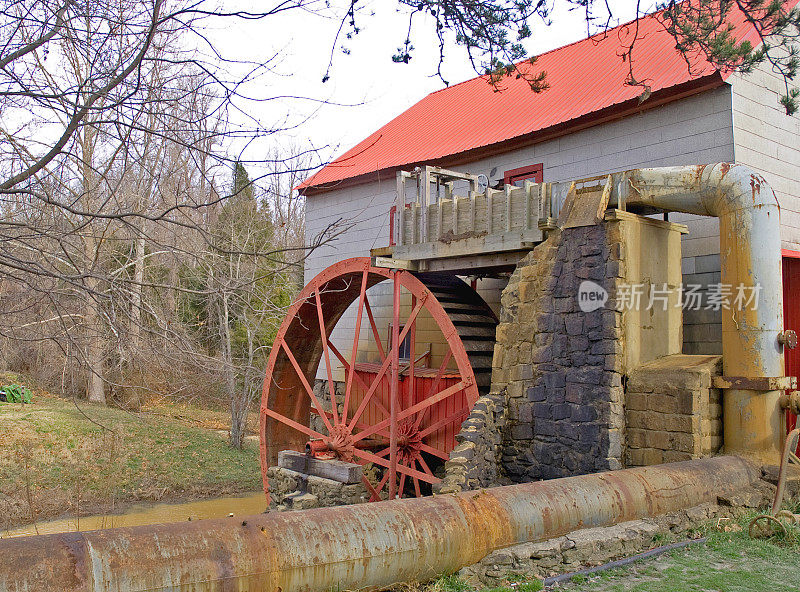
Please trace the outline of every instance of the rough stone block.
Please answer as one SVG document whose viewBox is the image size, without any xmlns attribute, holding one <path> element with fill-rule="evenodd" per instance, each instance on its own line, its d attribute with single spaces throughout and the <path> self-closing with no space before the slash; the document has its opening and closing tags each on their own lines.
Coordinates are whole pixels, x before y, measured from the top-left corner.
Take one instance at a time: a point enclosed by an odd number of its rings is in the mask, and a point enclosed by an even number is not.
<svg viewBox="0 0 800 592">
<path fill-rule="evenodd" d="M 567 314 L 564 318 L 565 327 L 567 335 L 577 336 L 583 334 L 584 330 L 583 321 L 583 313 L 573 313 L 571 314 Z"/>
<path fill-rule="evenodd" d="M 626 396 L 626 408 L 630 410 L 637 410 L 641 411 L 649 409 L 647 398 L 649 396 L 645 393 L 631 392 L 629 391 Z"/>
<path fill-rule="evenodd" d="M 629 449 L 627 452 L 627 462 L 628 466 L 646 466 L 660 464 L 663 462 L 663 452 L 664 451 L 646 448 L 639 449 Z"/>
<path fill-rule="evenodd" d="M 553 405 L 551 415 L 553 420 L 558 421 L 570 417 L 572 413 L 572 405 L 565 403 L 561 404 Z"/>
<path fill-rule="evenodd" d="M 662 431 L 647 431 L 645 437 L 646 447 L 651 448 L 656 448 L 662 450 L 667 450 L 671 448 L 672 442 L 672 435 L 670 432 Z"/>
<path fill-rule="evenodd" d="M 547 397 L 547 393 L 544 385 L 536 385 L 538 386 L 529 387 L 527 390 L 527 397 L 530 402 L 538 402 L 545 401 Z"/>
<path fill-rule="evenodd" d="M 315 508 L 319 506 L 319 499 L 317 496 L 310 493 L 306 493 L 296 492 L 285 497 L 284 502 L 288 509 L 299 510 Z"/>
<path fill-rule="evenodd" d="M 511 435 L 514 440 L 529 440 L 533 438 L 533 429 L 532 425 L 528 424 L 520 424 L 511 428 Z"/>
<path fill-rule="evenodd" d="M 664 450 L 663 453 L 663 462 L 667 463 L 672 462 L 679 462 L 689 460 L 696 457 L 688 452 L 673 450 Z"/>
<path fill-rule="evenodd" d="M 597 417 L 597 411 L 592 407 L 586 405 L 582 405 L 573 408 L 571 417 L 572 421 L 579 422 L 589 422 L 594 421 Z"/>
<path fill-rule="evenodd" d="M 649 431 L 641 429 L 628 427 L 626 434 L 627 443 L 630 448 L 642 448 L 646 447 L 646 435 Z"/>
</svg>

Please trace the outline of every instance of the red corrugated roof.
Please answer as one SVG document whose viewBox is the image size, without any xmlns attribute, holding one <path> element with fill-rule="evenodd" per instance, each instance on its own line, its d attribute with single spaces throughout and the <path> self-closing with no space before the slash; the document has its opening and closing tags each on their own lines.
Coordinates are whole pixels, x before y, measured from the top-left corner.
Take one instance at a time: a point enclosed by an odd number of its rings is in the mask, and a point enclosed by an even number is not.
<svg viewBox="0 0 800 592">
<path fill-rule="evenodd" d="M 335 187 L 343 180 L 423 162 L 433 162 L 446 157 L 528 136 L 535 142 L 537 133 L 569 124 L 587 116 L 629 103 L 636 107 L 643 88 L 625 85 L 629 65 L 622 58 L 625 46 L 636 35 L 634 62 L 636 78 L 651 87 L 653 99 L 672 89 L 680 89 L 704 80 L 721 84 L 724 78 L 707 61 L 694 59 L 690 71 L 684 58 L 675 48 L 674 38 L 665 31 L 654 14 L 635 22 L 621 25 L 609 31 L 542 54 L 531 68 L 536 72 L 545 70 L 550 89 L 535 94 L 524 80 L 511 79 L 503 82 L 504 90 L 496 92 L 482 76 L 432 93 L 322 169 L 301 185 L 301 189 L 313 188 L 317 191 Z M 738 35 L 750 37 L 753 33 L 737 14 L 731 20 L 738 28 Z"/>
</svg>

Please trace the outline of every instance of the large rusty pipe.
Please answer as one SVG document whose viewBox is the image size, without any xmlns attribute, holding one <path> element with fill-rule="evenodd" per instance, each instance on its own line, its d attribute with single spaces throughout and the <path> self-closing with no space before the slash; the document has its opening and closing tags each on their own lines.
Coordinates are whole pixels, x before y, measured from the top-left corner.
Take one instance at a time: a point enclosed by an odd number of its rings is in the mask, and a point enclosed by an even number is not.
<svg viewBox="0 0 800 592">
<path fill-rule="evenodd" d="M 516 544 L 553 538 L 582 527 L 601 526 L 661 514 L 716 500 L 718 496 L 749 486 L 756 477 L 753 466 L 739 457 L 718 457 L 447 495 L 303 511 L 263 514 L 246 518 L 210 520 L 0 540 L 0 590 L 6 592 L 54 591 L 65 592 L 216 591 L 313 592 L 387 587 L 402 582 L 426 580 L 477 562 L 494 550 Z"/>
<path fill-rule="evenodd" d="M 743 286 L 742 295 L 757 293 L 757 307 L 747 306 L 722 311 L 723 372 L 726 376 L 750 378 L 779 377 L 784 375 L 783 345 L 778 341 L 783 328 L 780 209 L 777 198 L 768 183 L 751 169 L 743 165 L 720 163 L 715 165 L 638 169 L 624 174 L 630 185 L 622 188 L 627 204 L 649 205 L 664 210 L 718 217 L 720 226 L 721 283 L 733 289 L 732 302 L 738 291 L 738 286 Z M 783 434 L 779 401 L 781 391 L 726 389 L 723 398 L 724 444 L 726 453 L 752 456 L 762 461 L 774 463 L 780 454 Z"/>
</svg>

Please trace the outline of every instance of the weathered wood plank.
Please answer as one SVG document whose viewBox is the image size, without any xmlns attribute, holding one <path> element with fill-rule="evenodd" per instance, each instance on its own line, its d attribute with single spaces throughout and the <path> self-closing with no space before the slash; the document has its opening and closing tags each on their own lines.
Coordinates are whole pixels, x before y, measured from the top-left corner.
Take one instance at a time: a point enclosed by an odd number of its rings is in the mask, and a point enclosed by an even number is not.
<svg viewBox="0 0 800 592">
<path fill-rule="evenodd" d="M 532 248 L 532 244 L 542 240 L 542 232 L 536 229 L 525 231 L 513 231 L 508 233 L 496 234 L 474 237 L 469 237 L 449 242 L 432 242 L 414 245 L 405 245 L 401 248 L 394 249 L 394 257 L 400 259 L 417 260 L 447 257 L 457 257 L 479 253 L 486 253 L 528 249 Z"/>
<path fill-rule="evenodd" d="M 308 475 L 312 475 L 333 480 L 342 483 L 349 484 L 360 483 L 363 472 L 361 465 L 335 460 L 325 460 L 317 459 L 296 451 L 287 450 L 278 452 L 278 466 Z"/>
</svg>

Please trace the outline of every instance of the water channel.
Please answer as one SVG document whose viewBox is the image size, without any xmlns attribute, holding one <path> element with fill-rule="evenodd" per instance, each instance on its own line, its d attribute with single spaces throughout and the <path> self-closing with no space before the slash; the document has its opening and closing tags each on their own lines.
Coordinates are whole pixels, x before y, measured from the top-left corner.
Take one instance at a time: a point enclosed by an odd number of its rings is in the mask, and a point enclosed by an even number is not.
<svg viewBox="0 0 800 592">
<path fill-rule="evenodd" d="M 241 516 L 257 514 L 266 511 L 266 500 L 263 490 L 239 496 L 223 497 L 201 501 L 181 503 L 140 504 L 130 507 L 125 513 L 77 517 L 41 522 L 5 531 L 0 530 L 0 538 L 92 530 L 162 523 L 172 523 L 184 521 L 226 517 L 230 515 Z"/>
</svg>

